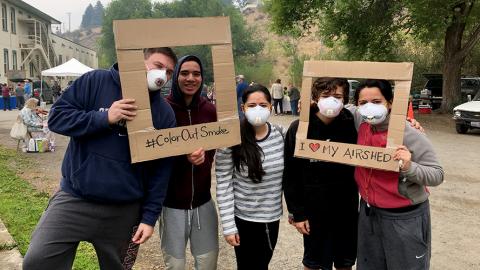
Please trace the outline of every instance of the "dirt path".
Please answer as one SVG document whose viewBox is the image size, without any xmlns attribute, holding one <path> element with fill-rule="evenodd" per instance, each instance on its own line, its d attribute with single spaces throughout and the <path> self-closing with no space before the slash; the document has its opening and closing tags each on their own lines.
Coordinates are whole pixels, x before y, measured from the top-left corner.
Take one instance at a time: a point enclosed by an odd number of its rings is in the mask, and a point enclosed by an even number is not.
<svg viewBox="0 0 480 270">
<path fill-rule="evenodd" d="M 423 115 L 419 118 L 435 148 L 446 173 L 445 182 L 441 186 L 430 189 L 432 194 L 431 199 L 433 242 L 432 269 L 480 269 L 480 260 L 478 256 L 480 252 L 480 193 L 480 130 L 464 135 L 455 134 L 453 123 L 448 115 Z M 58 186 L 61 162 L 69 139 L 62 136 L 57 136 L 57 151 L 53 153 L 29 154 L 23 154 L 33 159 L 32 166 L 21 175 L 42 191 L 52 193 Z M 279 238 L 270 269 L 302 269 L 301 260 L 303 251 L 301 236 L 282 217 Z M 163 263 L 159 247 L 159 238 L 157 232 L 147 244 L 141 246 L 135 269 L 163 269 Z M 16 114 L 12 112 L 10 117 L 7 113 L 0 112 L 0 144 L 12 148 L 16 148 L 16 143 L 10 139 L 8 133 Z M 219 234 L 220 246 L 219 269 L 235 269 L 235 260 L 233 249 L 225 244 L 223 237 Z M 272 122 L 288 126 L 293 118 L 288 116 L 272 117 Z M 188 265 L 192 266 L 191 258 Z"/>
</svg>

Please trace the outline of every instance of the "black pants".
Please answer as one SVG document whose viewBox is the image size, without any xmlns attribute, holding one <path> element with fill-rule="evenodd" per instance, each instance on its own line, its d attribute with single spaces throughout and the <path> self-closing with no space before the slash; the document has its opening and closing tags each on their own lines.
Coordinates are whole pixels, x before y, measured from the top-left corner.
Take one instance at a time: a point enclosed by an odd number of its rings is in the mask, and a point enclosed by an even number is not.
<svg viewBox="0 0 480 270">
<path fill-rule="evenodd" d="M 275 114 L 279 113 L 278 112 L 277 109 L 277 105 L 279 105 L 280 109 L 280 113 L 283 113 L 283 99 L 274 99 L 274 106 Z"/>
<path fill-rule="evenodd" d="M 100 269 L 117 270 L 124 270 L 123 261 L 126 257 L 129 242 L 139 222 L 141 207 L 140 203 L 120 204 L 101 204 L 87 201 L 60 190 L 51 199 L 34 232 L 28 249 L 24 258 L 23 269 L 28 270 L 32 269 L 39 270 L 58 270 L 71 269 L 79 242 L 84 241 L 92 243 L 97 254 Z"/>
<path fill-rule="evenodd" d="M 10 97 L 3 97 L 4 106 L 3 110 L 4 109 L 5 112 L 7 108 L 8 105 L 8 110 L 11 110 L 10 99 Z"/>
<path fill-rule="evenodd" d="M 24 96 L 18 96 L 16 97 L 17 101 L 17 107 L 20 111 L 24 106 L 25 102 Z"/>
<path fill-rule="evenodd" d="M 240 246 L 235 247 L 235 251 L 237 262 L 237 270 L 267 270 L 277 241 L 279 228 L 279 221 L 267 223 L 252 222 L 243 220 L 237 217 L 234 217 L 240 238 Z"/>
</svg>

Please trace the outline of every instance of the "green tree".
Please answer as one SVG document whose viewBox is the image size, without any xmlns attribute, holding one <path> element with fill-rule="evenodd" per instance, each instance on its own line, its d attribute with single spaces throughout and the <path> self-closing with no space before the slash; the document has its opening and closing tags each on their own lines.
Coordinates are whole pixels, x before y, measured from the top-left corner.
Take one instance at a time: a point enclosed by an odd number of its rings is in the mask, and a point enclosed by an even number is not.
<svg viewBox="0 0 480 270">
<path fill-rule="evenodd" d="M 237 8 L 230 4 L 226 4 L 220 0 L 183 0 L 169 3 L 156 3 L 154 7 L 154 17 L 159 18 L 170 18 L 193 17 L 222 16 L 230 16 L 230 21 L 234 56 L 245 55 L 254 55 L 261 51 L 263 47 L 263 43 L 261 40 L 255 39 L 255 29 L 247 27 L 242 15 Z"/>
<path fill-rule="evenodd" d="M 273 62 L 271 59 L 263 57 L 259 58 L 254 56 L 246 56 L 235 59 L 235 69 L 237 73 L 244 75 L 247 83 L 252 82 L 258 83 L 268 87 L 273 76 Z"/>
<path fill-rule="evenodd" d="M 105 10 L 105 16 L 102 25 L 102 36 L 99 41 L 99 67 L 107 67 L 115 62 L 116 62 L 116 54 L 113 30 L 113 20 L 119 20 L 141 18 L 152 18 L 152 3 L 148 0 L 138 0 L 134 1 L 126 0 L 114 0 L 109 4 Z"/>
<path fill-rule="evenodd" d="M 139 18 L 170 18 L 193 17 L 222 16 L 229 16 L 232 36 L 233 52 L 235 58 L 254 55 L 260 52 L 263 47 L 263 42 L 255 38 L 255 29 L 247 27 L 245 22 L 239 10 L 228 1 L 222 0 L 189 0 L 175 1 L 168 3 L 156 3 L 153 5 L 147 0 L 132 1 L 124 0 L 114 0 L 106 7 L 102 30 L 103 36 L 100 41 L 100 62 L 103 67 L 110 65 L 116 61 L 112 24 L 112 20 Z M 209 46 L 191 46 L 189 47 L 181 47 L 175 48 L 175 52 L 180 56 L 186 54 L 194 54 L 200 57 L 205 67 L 205 78 L 207 82 L 212 81 L 212 65 L 211 52 Z"/>
<path fill-rule="evenodd" d="M 293 29 L 304 32 L 312 30 L 312 26 L 317 27 L 326 44 L 332 46 L 340 44 L 346 48 L 345 59 L 368 60 L 397 60 L 399 56 L 399 48 L 404 45 L 407 36 L 411 36 L 427 45 L 443 43 L 443 96 L 442 109 L 449 112 L 452 107 L 460 102 L 460 84 L 461 70 L 466 58 L 472 51 L 480 38 L 480 9 L 474 0 L 467 1 L 449 0 L 345 0 L 331 1 L 315 1 L 267 0 L 265 5 L 268 12 L 272 17 L 273 29 L 280 34 Z"/>
<path fill-rule="evenodd" d="M 94 8 L 94 16 L 92 22 L 92 26 L 101 26 L 102 24 L 103 19 L 104 15 L 104 7 L 100 1 L 97 1 L 97 2 Z"/>
<path fill-rule="evenodd" d="M 94 9 L 92 5 L 90 4 L 89 4 L 86 9 L 82 17 L 81 28 L 86 28 L 90 27 L 94 16 Z"/>
</svg>

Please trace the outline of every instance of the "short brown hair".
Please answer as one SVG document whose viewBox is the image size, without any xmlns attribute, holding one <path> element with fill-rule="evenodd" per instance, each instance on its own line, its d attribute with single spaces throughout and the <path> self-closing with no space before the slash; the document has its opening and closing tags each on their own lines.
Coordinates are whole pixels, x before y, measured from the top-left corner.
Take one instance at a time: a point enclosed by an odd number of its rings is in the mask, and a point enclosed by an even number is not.
<svg viewBox="0 0 480 270">
<path fill-rule="evenodd" d="M 312 90 L 312 99 L 314 100 L 318 100 L 322 92 L 330 93 L 335 91 L 338 87 L 342 88 L 343 92 L 343 98 L 344 104 L 347 104 L 349 100 L 349 85 L 348 80 L 343 78 L 339 78 L 321 77 L 322 78 L 318 78 L 313 82 L 311 92 Z"/>
<path fill-rule="evenodd" d="M 144 57 L 145 60 L 149 58 L 152 54 L 158 53 L 163 54 L 172 59 L 174 63 L 174 65 L 176 65 L 178 60 L 176 55 L 170 47 L 159 47 L 155 48 L 147 48 L 143 49 Z"/>
</svg>

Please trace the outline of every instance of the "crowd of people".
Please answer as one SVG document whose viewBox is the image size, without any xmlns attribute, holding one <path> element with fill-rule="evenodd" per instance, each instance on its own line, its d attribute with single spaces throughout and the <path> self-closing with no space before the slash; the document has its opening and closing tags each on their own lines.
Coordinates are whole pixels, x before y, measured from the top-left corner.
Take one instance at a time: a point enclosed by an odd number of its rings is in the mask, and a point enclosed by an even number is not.
<svg viewBox="0 0 480 270">
<path fill-rule="evenodd" d="M 291 83 L 288 84 L 288 87 L 281 85 L 281 79 L 276 79 L 272 85 L 269 91 L 272 98 L 273 99 L 274 115 L 283 115 L 290 114 L 294 116 L 299 116 L 299 110 L 298 106 L 300 98 L 300 90 Z M 239 115 L 241 120 L 243 118 L 244 114 L 241 107 L 242 103 L 242 96 L 247 87 L 256 84 L 253 80 L 250 84 L 246 83 L 244 75 L 236 75 L 236 84 L 237 102 Z"/>
<path fill-rule="evenodd" d="M 284 113 L 281 101 L 286 93 L 290 98 L 292 110 L 297 115 L 300 92 L 292 84 L 285 90 L 279 78 L 269 89 L 259 84 L 248 85 L 242 75 L 237 77 L 237 99 L 240 118 L 241 144 L 231 147 L 205 151 L 202 147 L 189 154 L 131 164 L 126 122 L 134 119 L 138 113 L 135 100 L 122 97 L 117 63 L 108 70 L 95 70 L 80 77 L 61 95 L 51 109 L 48 124 L 51 131 L 71 137 L 63 162 L 60 190 L 53 195 L 34 232 L 23 265 L 24 269 L 70 269 L 80 240 L 93 243 L 101 269 L 132 269 L 140 245 L 152 237 L 154 225 L 158 221 L 160 229 L 160 249 L 167 269 L 185 269 L 187 243 L 194 258 L 195 269 L 208 270 L 217 268 L 219 248 L 217 207 L 225 241 L 234 248 L 238 269 L 268 269 L 278 239 L 280 219 L 283 213 L 282 198 L 284 194 L 293 229 L 303 235 L 304 247 L 303 265 L 305 269 L 350 269 L 356 264 L 357 269 L 429 269 L 431 249 L 430 220 L 427 186 L 434 186 L 443 182 L 443 170 L 427 137 L 406 120 L 404 145 L 397 147 L 394 159 L 401 163 L 400 173 L 294 157 L 294 150 L 299 120 L 295 121 L 287 128 L 268 122 L 271 115 Z M 393 96 L 390 82 L 383 80 L 367 80 L 359 86 L 355 95 L 355 106 L 345 108 L 349 98 L 349 82 L 341 78 L 318 78 L 313 83 L 311 94 L 310 118 L 307 138 L 353 144 L 384 147 Z M 159 129 L 192 125 L 217 121 L 215 107 L 202 92 L 204 85 L 203 65 L 198 57 L 189 54 L 179 59 L 169 47 L 144 49 L 144 54 L 154 128 Z M 154 84 L 160 78 L 171 83 L 171 90 L 166 98 L 162 98 L 161 87 Z M 214 163 L 216 180 L 217 209 L 210 193 Z"/>
<path fill-rule="evenodd" d="M 27 132 L 26 132 L 21 140 L 25 143 L 21 149 L 25 152 L 37 152 L 36 147 L 29 146 L 31 139 L 45 140 L 46 144 L 42 149 L 42 151 L 53 151 L 55 138 L 53 134 L 48 130 L 47 119 L 48 111 L 43 107 L 39 107 L 40 99 L 39 94 L 32 93 L 32 86 L 30 81 L 26 80 L 25 81 L 16 83 L 14 90 L 6 84 L 2 84 L 2 93 L 4 110 L 12 110 L 10 97 L 15 94 L 16 102 L 16 107 L 19 111 L 18 118 L 25 127 Z M 58 83 L 56 83 L 57 88 L 60 89 Z M 57 97 L 61 94 L 58 90 Z"/>
</svg>

